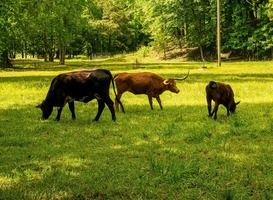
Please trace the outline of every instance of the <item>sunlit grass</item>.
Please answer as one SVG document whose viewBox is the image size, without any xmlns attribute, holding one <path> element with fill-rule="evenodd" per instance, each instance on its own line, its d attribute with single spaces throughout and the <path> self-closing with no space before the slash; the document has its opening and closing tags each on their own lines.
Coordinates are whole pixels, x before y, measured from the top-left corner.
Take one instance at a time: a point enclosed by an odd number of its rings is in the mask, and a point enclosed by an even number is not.
<svg viewBox="0 0 273 200">
<path fill-rule="evenodd" d="M 111 69 L 113 74 L 124 71 L 152 71 L 165 77 L 184 76 L 190 68 L 190 78 L 177 83 L 181 93 L 175 94 L 167 91 L 161 95 L 163 110 L 160 110 L 158 103 L 154 99 L 154 111 L 150 110 L 147 96 L 124 93 L 122 100 L 126 113 L 117 113 L 117 122 L 112 122 L 109 109 L 106 107 L 99 122 L 92 122 L 98 109 L 95 100 L 87 104 L 75 102 L 77 119 L 73 121 L 69 110 L 66 106 L 59 122 L 53 121 L 57 113 L 55 108 L 52 115 L 47 121 L 40 121 L 41 111 L 34 107 L 45 98 L 52 78 L 56 75 L 67 71 L 80 69 L 81 63 L 74 62 L 72 67 L 67 66 L 64 70 L 47 67 L 48 72 L 42 69 L 6 71 L 0 72 L 0 184 L 0 199 L 194 199 L 273 199 L 272 181 L 273 182 L 272 150 L 273 140 L 273 95 L 273 74 L 271 62 L 252 62 L 222 63 L 221 69 L 214 63 L 205 63 L 209 70 L 198 70 L 203 65 L 199 63 L 153 63 L 141 69 L 132 69 L 131 65 L 107 64 L 104 68 Z M 205 95 L 205 87 L 211 79 L 231 84 L 234 91 L 236 101 L 241 101 L 234 115 L 227 117 L 225 108 L 220 105 L 217 120 L 208 119 Z M 112 88 L 110 97 L 114 98 Z"/>
</svg>

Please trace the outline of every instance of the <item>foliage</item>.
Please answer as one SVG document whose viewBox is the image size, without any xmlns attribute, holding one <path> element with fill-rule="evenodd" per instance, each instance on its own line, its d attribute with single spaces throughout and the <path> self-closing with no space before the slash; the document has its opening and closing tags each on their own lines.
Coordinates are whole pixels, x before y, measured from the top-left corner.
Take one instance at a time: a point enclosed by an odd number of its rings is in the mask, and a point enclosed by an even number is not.
<svg viewBox="0 0 273 200">
<path fill-rule="evenodd" d="M 207 63 L 208 70 L 199 70 L 201 63 L 152 63 L 145 65 L 144 71 L 151 71 L 166 77 L 182 76 L 190 69 L 189 79 L 176 83 L 181 90 L 180 94 L 163 93 L 161 97 L 164 109 L 161 111 L 154 100 L 154 111 L 150 110 L 147 98 L 143 95 L 133 95 L 126 92 L 121 99 L 126 109 L 126 113 L 117 113 L 117 122 L 112 122 L 109 111 L 106 107 L 99 122 L 91 122 L 97 111 L 95 100 L 87 104 L 76 103 L 77 120 L 73 121 L 68 108 L 64 109 L 60 122 L 54 121 L 55 115 L 44 121 L 40 121 L 41 111 L 34 107 L 43 100 L 53 77 L 60 73 L 81 68 L 82 62 L 69 60 L 66 67 L 61 67 L 52 63 L 41 63 L 41 68 L 15 64 L 17 68 L 0 72 L 0 116 L 0 199 L 273 199 L 272 184 L 273 180 L 272 155 L 273 129 L 272 90 L 273 85 L 272 62 L 253 62 L 223 63 L 221 68 L 216 67 L 214 63 Z M 222 81 L 230 84 L 235 92 L 235 101 L 241 101 L 234 115 L 227 117 L 224 107 L 220 106 L 217 120 L 208 118 L 205 96 L 205 86 L 211 80 Z M 103 68 L 110 69 L 113 74 L 123 71 L 135 71 L 127 63 L 107 61 L 107 64 L 100 63 Z M 89 61 L 87 68 L 92 66 L 97 61 Z M 113 90 L 110 95 L 113 99 Z"/>
<path fill-rule="evenodd" d="M 19 0 L 0 2 L 0 19 L 1 35 L 0 44 L 1 66 L 6 66 L 9 58 L 14 58 L 19 52 L 22 58 L 29 57 L 40 57 L 47 61 L 52 61 L 57 57 L 60 64 L 65 64 L 65 56 L 70 58 L 83 53 L 92 59 L 98 54 L 108 53 L 112 54 L 135 51 L 144 46 L 152 46 L 154 51 L 161 53 L 166 60 L 166 52 L 176 49 L 199 47 L 200 51 L 200 57 L 204 60 L 204 51 L 209 51 L 210 57 L 215 60 L 216 36 L 216 0 L 137 0 L 110 0 L 106 1 L 96 0 L 45 0 L 41 1 L 33 0 L 23 1 Z M 245 1 L 221 0 L 221 17 L 222 51 L 227 52 L 234 51 L 237 57 L 250 60 L 267 59 L 272 59 L 272 4 L 271 0 L 262 1 L 252 0 Z"/>
</svg>

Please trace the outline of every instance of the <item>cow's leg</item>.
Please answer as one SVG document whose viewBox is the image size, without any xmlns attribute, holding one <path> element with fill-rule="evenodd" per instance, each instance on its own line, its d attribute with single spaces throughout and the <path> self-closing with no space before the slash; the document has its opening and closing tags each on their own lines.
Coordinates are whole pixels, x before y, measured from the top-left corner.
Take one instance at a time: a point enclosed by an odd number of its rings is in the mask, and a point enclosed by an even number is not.
<svg viewBox="0 0 273 200">
<path fill-rule="evenodd" d="M 75 110 L 74 101 L 67 103 L 69 104 L 69 108 L 72 114 L 72 119 L 75 120 L 76 118 L 75 114 Z"/>
<path fill-rule="evenodd" d="M 156 96 L 156 99 L 161 109 L 163 109 L 161 102 L 160 96 L 158 96 L 160 95 Z"/>
<path fill-rule="evenodd" d="M 148 98 L 151 110 L 153 110 L 153 107 L 152 96 L 148 95 Z"/>
<path fill-rule="evenodd" d="M 217 113 L 219 105 L 219 103 L 217 102 L 215 102 L 215 105 L 212 113 L 211 114 L 212 117 L 214 114 L 214 119 L 217 119 Z"/>
<path fill-rule="evenodd" d="M 58 111 L 57 115 L 55 119 L 57 121 L 61 120 L 60 119 L 61 114 L 63 107 L 59 107 L 57 111 Z"/>
<path fill-rule="evenodd" d="M 211 99 L 207 97 L 207 105 L 209 116 L 210 117 L 212 117 L 211 108 Z"/>
<path fill-rule="evenodd" d="M 97 99 L 98 105 L 98 112 L 96 116 L 93 121 L 98 121 L 99 119 L 101 114 L 105 107 L 104 101 L 101 99 Z"/>
<path fill-rule="evenodd" d="M 114 107 L 114 102 L 110 99 L 112 98 L 108 97 L 106 99 L 105 97 L 105 102 L 111 112 L 112 116 L 112 120 L 115 121 L 116 121 L 116 117 Z"/>
<path fill-rule="evenodd" d="M 227 109 L 227 116 L 230 116 L 230 112 L 228 108 Z"/>
<path fill-rule="evenodd" d="M 230 116 L 230 105 L 229 105 L 226 107 L 227 111 L 227 116 Z"/>
</svg>

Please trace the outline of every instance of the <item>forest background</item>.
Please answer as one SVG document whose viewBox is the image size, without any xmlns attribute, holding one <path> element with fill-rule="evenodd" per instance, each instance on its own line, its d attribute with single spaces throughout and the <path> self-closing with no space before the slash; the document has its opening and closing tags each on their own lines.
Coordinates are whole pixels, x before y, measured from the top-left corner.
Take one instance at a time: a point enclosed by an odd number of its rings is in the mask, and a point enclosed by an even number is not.
<svg viewBox="0 0 273 200">
<path fill-rule="evenodd" d="M 217 0 L 103 0 L 6 0 L 0 2 L 0 68 L 12 66 L 11 58 L 42 58 L 45 62 L 57 59 L 61 65 L 65 64 L 65 59 L 79 55 L 84 55 L 91 59 L 99 55 L 113 55 L 119 53 L 138 52 L 141 57 L 149 56 L 153 52 L 165 59 L 175 56 L 181 56 L 187 53 L 187 59 L 194 60 L 216 60 L 216 42 Z M 232 53 L 234 58 L 242 60 L 272 60 L 273 56 L 273 0 L 221 0 L 221 39 L 222 43 L 221 51 Z"/>
</svg>

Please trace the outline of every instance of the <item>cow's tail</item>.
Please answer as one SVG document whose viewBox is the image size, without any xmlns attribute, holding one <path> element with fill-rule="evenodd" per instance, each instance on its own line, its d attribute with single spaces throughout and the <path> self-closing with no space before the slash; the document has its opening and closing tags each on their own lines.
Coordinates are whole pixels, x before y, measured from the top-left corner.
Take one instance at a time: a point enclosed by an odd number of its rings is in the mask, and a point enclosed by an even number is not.
<svg viewBox="0 0 273 200">
<path fill-rule="evenodd" d="M 125 113 L 125 111 L 122 103 L 118 97 L 117 96 L 114 83 L 114 79 L 112 77 L 112 81 L 113 89 L 115 94 L 115 98 L 116 100 L 120 105 L 123 113 Z"/>
<path fill-rule="evenodd" d="M 114 76 L 114 80 L 118 75 L 120 74 L 115 74 Z"/>
<path fill-rule="evenodd" d="M 108 73 L 111 78 L 112 83 L 115 96 L 116 101 L 120 104 L 121 108 L 123 113 L 125 113 L 125 111 L 122 103 L 118 97 L 117 98 L 117 94 L 115 88 L 114 79 L 110 71 L 107 71 L 110 73 Z"/>
</svg>

